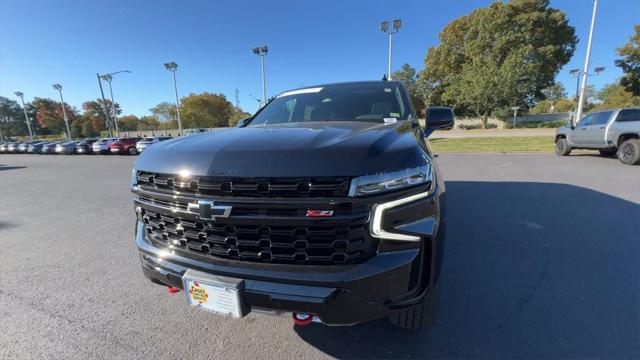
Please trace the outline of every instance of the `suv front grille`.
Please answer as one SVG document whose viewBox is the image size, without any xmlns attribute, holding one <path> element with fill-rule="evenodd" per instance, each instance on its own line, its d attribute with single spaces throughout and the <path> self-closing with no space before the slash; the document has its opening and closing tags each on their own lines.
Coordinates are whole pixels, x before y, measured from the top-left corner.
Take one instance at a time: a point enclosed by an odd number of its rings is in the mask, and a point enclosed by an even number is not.
<svg viewBox="0 0 640 360">
<path fill-rule="evenodd" d="M 148 240 L 158 242 L 169 247 L 202 254 L 239 260 L 284 263 L 313 264 L 342 264 L 354 262 L 371 254 L 371 242 L 364 222 L 344 226 L 328 225 L 310 225 L 306 226 L 254 224 L 234 224 L 216 221 L 191 220 L 142 208 L 141 215 Z"/>
<path fill-rule="evenodd" d="M 139 220 L 143 222 L 146 239 L 158 247 L 179 250 L 186 256 L 190 254 L 256 262 L 299 264 L 346 264 L 359 262 L 373 255 L 377 247 L 377 241 L 371 237 L 368 229 L 370 204 L 348 198 L 336 199 L 288 199 L 240 198 L 195 196 L 188 194 L 172 194 L 164 189 L 149 190 L 139 184 L 134 191 Z M 216 205 L 231 206 L 230 216 L 211 219 L 202 219 L 197 210 L 190 210 L 189 204 L 203 199 L 214 200 Z M 320 218 L 307 217 L 307 210 L 333 210 L 333 216 Z"/>
<path fill-rule="evenodd" d="M 347 197 L 351 178 L 345 177 L 299 177 L 277 178 L 245 178 L 223 177 L 195 176 L 184 179 L 176 175 L 171 175 L 148 172 L 137 172 L 137 183 L 144 190 L 174 190 L 183 193 L 190 193 L 198 195 L 203 195 L 233 197 L 257 197 L 302 198 L 325 197 Z"/>
</svg>

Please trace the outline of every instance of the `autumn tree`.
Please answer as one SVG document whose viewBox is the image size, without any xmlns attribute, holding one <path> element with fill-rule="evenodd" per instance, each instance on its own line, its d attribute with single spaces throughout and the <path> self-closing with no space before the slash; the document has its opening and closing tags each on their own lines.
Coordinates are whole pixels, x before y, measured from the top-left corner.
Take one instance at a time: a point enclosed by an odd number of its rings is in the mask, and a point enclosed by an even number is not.
<svg viewBox="0 0 640 360">
<path fill-rule="evenodd" d="M 95 100 L 87 101 L 83 103 L 82 107 L 83 111 L 83 118 L 92 122 L 94 129 L 99 132 L 105 130 L 109 128 L 108 124 L 106 123 L 107 119 L 105 112 L 105 107 L 110 114 L 112 112 L 108 111 L 111 109 L 111 101 L 107 100 L 103 103 L 102 99 L 97 99 Z M 115 103 L 115 111 L 118 116 L 122 111 L 118 103 Z"/>
<path fill-rule="evenodd" d="M 560 68 L 570 60 L 577 42 L 574 28 L 570 26 L 564 13 L 549 7 L 549 0 L 512 0 L 506 3 L 497 1 L 487 7 L 479 9 L 448 24 L 439 36 L 441 44 L 428 50 L 425 60 L 425 68 L 421 77 L 436 88 L 445 103 L 468 109 L 481 117 L 484 126 L 490 114 L 497 108 L 518 105 L 531 105 L 538 99 L 544 98 L 542 90 L 554 84 L 554 79 Z"/>
<path fill-rule="evenodd" d="M 233 113 L 234 109 L 232 105 L 223 94 L 217 94 L 205 92 L 201 94 L 192 94 L 181 99 L 181 111 L 183 128 L 198 128 L 221 127 L 225 127 L 229 126 L 229 121 Z"/>
<path fill-rule="evenodd" d="M 66 127 L 64 119 L 64 115 L 61 104 L 54 100 L 46 98 L 40 98 L 36 97 L 30 104 L 36 109 L 36 120 L 41 127 L 48 130 L 52 134 L 57 134 L 66 133 Z M 77 116 L 77 112 L 66 103 L 64 105 L 68 120 L 72 123 Z"/>
<path fill-rule="evenodd" d="M 622 58 L 615 61 L 616 66 L 620 67 L 624 73 L 623 77 L 621 78 L 620 83 L 626 90 L 636 96 L 640 96 L 640 23 L 635 26 L 635 33 L 629 40 L 627 44 L 617 50 L 618 55 L 622 57 Z"/>
</svg>

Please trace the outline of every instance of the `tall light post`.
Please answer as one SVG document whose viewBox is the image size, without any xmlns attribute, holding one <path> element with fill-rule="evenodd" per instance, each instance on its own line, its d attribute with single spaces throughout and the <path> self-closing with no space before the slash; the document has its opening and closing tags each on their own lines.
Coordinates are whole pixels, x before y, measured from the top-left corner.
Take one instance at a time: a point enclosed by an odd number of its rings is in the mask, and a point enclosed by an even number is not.
<svg viewBox="0 0 640 360">
<path fill-rule="evenodd" d="M 101 81 L 101 75 L 97 74 L 101 96 L 102 101 L 103 101 L 102 105 L 103 111 L 105 115 L 105 124 L 108 128 L 110 137 L 113 136 L 112 130 L 111 119 L 110 121 L 109 111 L 106 106 L 106 101 Z"/>
<path fill-rule="evenodd" d="M 66 129 L 67 137 L 68 140 L 71 140 L 71 137 L 69 124 L 68 119 L 65 108 L 62 93 L 62 85 L 58 84 L 53 84 L 52 87 L 59 92 L 63 114 Z"/>
<path fill-rule="evenodd" d="M 21 101 L 24 113 L 25 119 L 26 124 L 27 124 L 30 141 L 33 141 L 34 135 L 32 129 L 30 120 L 27 113 L 24 101 L 24 95 L 21 91 L 16 91 L 14 94 L 21 99 Z"/>
<path fill-rule="evenodd" d="M 394 19 L 393 22 L 393 31 L 389 27 L 389 21 L 381 21 L 381 31 L 388 35 L 388 70 L 387 79 L 390 80 L 392 79 L 392 35 L 398 32 L 401 26 L 401 19 Z"/>
<path fill-rule="evenodd" d="M 267 101 L 266 92 L 265 67 L 264 62 L 264 58 L 267 54 L 269 49 L 266 45 L 261 45 L 263 46 L 259 46 L 252 49 L 253 53 L 259 56 L 261 60 L 261 66 L 262 88 L 262 104 L 266 105 Z"/>
<path fill-rule="evenodd" d="M 583 71 L 580 69 L 573 69 L 571 70 L 570 71 L 570 75 L 576 77 L 577 84 L 576 85 L 576 93 L 575 97 L 576 101 L 576 113 L 575 115 L 577 115 L 578 102 L 579 101 L 580 93 L 580 78 L 583 74 Z M 588 76 L 596 76 L 601 74 L 606 68 L 607 67 L 595 67 L 593 73 L 588 74 Z M 574 119 L 574 124 L 580 119 L 576 117 L 576 119 Z"/>
<path fill-rule="evenodd" d="M 582 76 L 583 77 L 576 115 L 574 119 L 574 124 L 579 121 L 582 115 L 585 93 L 587 85 L 590 59 L 594 29 L 597 12 L 598 0 L 594 0 L 594 4 L 590 28 L 589 33 L 587 49 L 585 60 L 584 68 Z"/>
<path fill-rule="evenodd" d="M 256 100 L 258 102 L 259 106 L 260 109 L 262 106 L 262 100 L 256 97 L 251 94 L 249 94 L 249 96 Z"/>
<path fill-rule="evenodd" d="M 111 107 L 113 119 L 114 124 L 116 133 L 117 134 L 119 135 L 119 129 L 116 110 L 115 107 L 115 103 L 112 89 L 112 85 L 113 75 L 121 73 L 131 73 L 131 71 L 127 70 L 120 70 L 122 71 L 118 71 L 103 75 L 100 75 L 100 78 L 108 82 L 109 86 L 111 101 Z"/>
<path fill-rule="evenodd" d="M 171 72 L 173 76 L 173 80 L 175 96 L 176 103 L 177 117 L 179 129 L 179 136 L 182 136 L 182 127 L 180 114 L 180 110 L 178 94 L 177 89 L 176 77 L 175 73 L 178 67 L 177 63 L 174 62 L 164 63 L 165 68 Z"/>
</svg>

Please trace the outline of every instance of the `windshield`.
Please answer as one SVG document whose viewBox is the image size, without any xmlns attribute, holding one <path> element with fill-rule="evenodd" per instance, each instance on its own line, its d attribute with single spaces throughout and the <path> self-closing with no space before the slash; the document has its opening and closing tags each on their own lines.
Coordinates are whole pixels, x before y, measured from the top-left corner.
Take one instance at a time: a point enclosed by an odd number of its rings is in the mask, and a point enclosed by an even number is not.
<svg viewBox="0 0 640 360">
<path fill-rule="evenodd" d="M 253 118 L 249 125 L 257 125 L 317 121 L 351 121 L 390 122 L 409 119 L 411 111 L 404 93 L 398 84 L 394 83 L 378 82 L 380 83 L 362 83 L 340 84 L 289 91 L 281 94 L 273 100 Z"/>
</svg>

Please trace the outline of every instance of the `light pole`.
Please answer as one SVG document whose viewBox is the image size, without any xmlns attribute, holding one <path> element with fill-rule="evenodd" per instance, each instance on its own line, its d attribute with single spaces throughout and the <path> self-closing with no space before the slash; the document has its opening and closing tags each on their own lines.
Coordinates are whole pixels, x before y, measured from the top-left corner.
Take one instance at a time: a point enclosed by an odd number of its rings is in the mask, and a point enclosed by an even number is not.
<svg viewBox="0 0 640 360">
<path fill-rule="evenodd" d="M 570 75 L 576 77 L 577 82 L 576 87 L 576 96 L 575 94 L 576 102 L 576 113 L 575 115 L 577 115 L 577 111 L 579 98 L 580 94 L 580 77 L 584 74 L 582 73 L 584 72 L 579 69 L 574 69 L 570 70 Z M 601 74 L 606 68 L 607 67 L 595 67 L 593 73 L 587 75 L 590 76 L 596 76 Z M 574 122 L 574 124 L 579 120 L 576 116 L 576 118 Z"/>
<path fill-rule="evenodd" d="M 262 100 L 256 97 L 251 94 L 249 94 L 249 96 L 256 100 L 258 102 L 259 106 L 260 109 L 262 106 Z"/>
<path fill-rule="evenodd" d="M 113 135 L 112 131 L 112 127 L 108 109 L 107 110 L 106 104 L 106 100 L 104 96 L 104 93 L 101 81 L 101 75 L 97 74 L 98 81 L 101 94 L 101 98 L 103 102 L 102 105 L 103 110 L 105 114 L 105 123 L 109 130 L 109 134 L 111 138 Z"/>
<path fill-rule="evenodd" d="M 583 76 L 582 85 L 580 93 L 576 115 L 574 119 L 574 125 L 581 118 L 583 110 L 583 105 L 587 84 L 590 59 L 592 44 L 594 30 L 597 11 L 598 0 L 594 0 L 594 4 L 590 28 L 589 33 L 587 49 L 585 60 L 584 68 L 582 76 Z"/>
<path fill-rule="evenodd" d="M 581 70 L 579 69 L 573 69 L 571 70 L 570 71 L 570 75 L 576 77 L 576 91 L 575 96 L 576 100 L 576 104 L 579 97 L 580 87 L 580 82 Z"/>
<path fill-rule="evenodd" d="M 388 70 L 387 79 L 390 80 L 392 79 L 392 75 L 391 71 L 392 67 L 392 35 L 398 32 L 401 26 L 401 19 L 394 19 L 393 22 L 393 30 L 389 29 L 389 21 L 381 21 L 381 32 L 388 34 Z"/>
<path fill-rule="evenodd" d="M 112 88 L 112 85 L 113 75 L 120 73 L 131 73 L 131 71 L 127 70 L 123 70 L 119 71 L 103 75 L 100 76 L 101 79 L 107 81 L 109 85 L 110 94 L 111 100 L 112 115 L 116 133 L 117 134 L 119 135 L 119 130 L 117 116 Z"/>
<path fill-rule="evenodd" d="M 261 45 L 263 46 L 259 46 L 252 49 L 253 53 L 259 56 L 260 56 L 261 62 L 261 66 L 262 88 L 262 103 L 266 105 L 267 101 L 266 94 L 266 88 L 265 71 L 264 58 L 267 54 L 269 49 L 266 45 Z"/>
<path fill-rule="evenodd" d="M 58 84 L 53 84 L 52 87 L 59 92 L 61 101 L 61 103 L 66 130 L 68 140 L 71 140 L 71 137 L 69 124 L 68 119 L 65 108 L 62 93 L 62 85 Z"/>
<path fill-rule="evenodd" d="M 174 62 L 164 63 L 165 68 L 171 72 L 172 72 L 173 78 L 174 89 L 176 102 L 177 117 L 179 129 L 179 136 L 182 136 L 182 127 L 180 113 L 179 99 L 178 96 L 176 78 L 175 72 L 176 72 L 178 65 Z"/>
<path fill-rule="evenodd" d="M 33 141 L 34 134 L 33 134 L 31 125 L 26 109 L 24 101 L 24 95 L 21 91 L 16 91 L 14 94 L 21 99 L 21 101 L 25 117 L 25 121 L 27 125 L 30 141 Z"/>
</svg>

